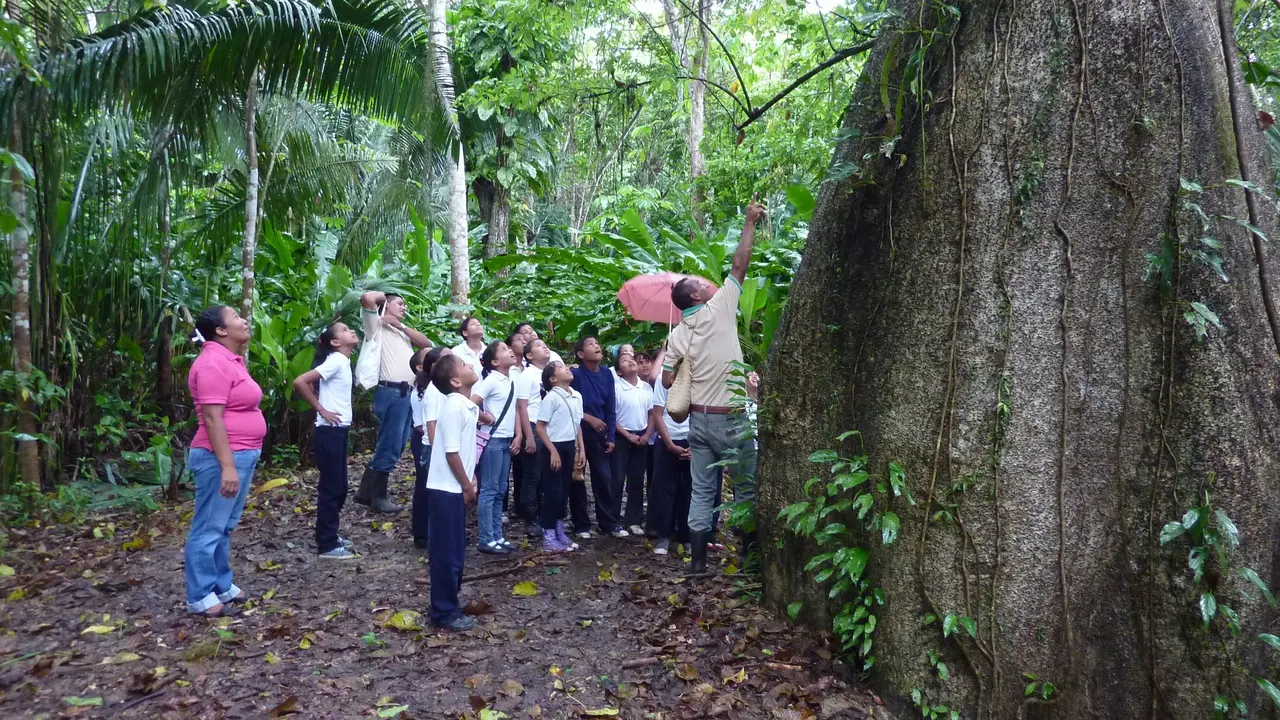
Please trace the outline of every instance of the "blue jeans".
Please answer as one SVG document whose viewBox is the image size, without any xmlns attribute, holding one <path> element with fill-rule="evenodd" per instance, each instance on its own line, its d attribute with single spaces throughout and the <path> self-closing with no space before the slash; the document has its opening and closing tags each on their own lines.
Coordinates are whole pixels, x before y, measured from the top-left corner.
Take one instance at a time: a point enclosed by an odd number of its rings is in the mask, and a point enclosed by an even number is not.
<svg viewBox="0 0 1280 720">
<path fill-rule="evenodd" d="M 389 472 L 394 468 L 400 457 L 408 440 L 412 428 L 411 405 L 408 393 L 393 388 L 378 386 L 375 391 L 372 410 L 379 420 L 379 428 L 374 453 L 368 467 L 376 471 Z"/>
<path fill-rule="evenodd" d="M 239 476 L 239 489 L 234 499 L 221 496 L 221 467 L 213 452 L 198 448 L 190 449 L 188 465 L 194 476 L 196 488 L 194 512 L 184 551 L 187 609 L 191 613 L 200 613 L 236 597 L 241 591 L 232 581 L 233 577 L 229 564 L 231 532 L 236 528 L 241 517 L 260 450 L 237 451 L 233 453 L 234 463 Z"/>
<path fill-rule="evenodd" d="M 502 503 L 508 488 L 508 479 L 511 461 L 509 446 L 512 438 L 500 438 L 494 437 L 489 440 L 479 460 L 477 476 L 479 484 L 477 512 L 478 516 L 479 542 L 482 545 L 503 539 L 502 524 Z"/>
</svg>

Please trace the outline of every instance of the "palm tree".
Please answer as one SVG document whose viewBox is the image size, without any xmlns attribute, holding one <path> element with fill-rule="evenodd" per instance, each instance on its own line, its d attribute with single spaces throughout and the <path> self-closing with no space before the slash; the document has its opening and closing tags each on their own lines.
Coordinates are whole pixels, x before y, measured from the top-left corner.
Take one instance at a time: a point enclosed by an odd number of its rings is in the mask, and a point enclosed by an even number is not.
<svg viewBox="0 0 1280 720">
<path fill-rule="evenodd" d="M 446 17 L 446 0 L 429 0 L 430 23 L 429 28 L 433 67 L 435 71 L 435 84 L 439 91 L 441 105 L 452 135 L 447 163 L 448 183 L 447 237 L 451 255 L 451 299 L 454 304 L 464 305 L 469 303 L 470 284 L 465 167 L 464 154 L 455 102 L 455 92 Z"/>
<path fill-rule="evenodd" d="M 170 266 L 179 241 L 171 206 L 180 193 L 187 205 L 226 189 L 212 189 L 194 159 L 214 146 L 230 113 L 246 105 L 262 107 L 274 97 L 303 97 L 348 108 L 434 138 L 439 124 L 424 15 L 388 0 L 337 0 L 320 7 L 301 0 L 252 0 L 229 8 L 205 2 L 148 11 L 86 36 L 81 8 L 55 18 L 68 3 L 46 4 L 38 0 L 8 0 L 6 8 L 14 18 L 40 17 L 40 28 L 62 28 L 39 38 L 32 66 L 44 79 L 35 84 L 10 61 L 0 61 L 7 71 L 0 79 L 0 133 L 13 140 L 12 149 L 40 159 L 86 152 L 67 220 L 58 217 L 56 196 L 34 204 L 33 232 L 10 238 L 17 262 L 10 262 L 15 287 L 33 287 L 30 303 L 16 314 L 14 340 L 21 367 L 39 366 L 47 372 L 70 358 L 73 373 L 78 350 L 72 333 L 31 310 L 32 304 L 71 316 L 99 302 L 111 339 L 142 335 L 149 318 L 168 317 Z M 131 187 L 104 173 L 102 161 L 123 148 L 96 141 L 107 134 L 129 144 L 146 125 L 157 129 L 147 164 Z M 264 203 L 252 209 L 247 182 L 241 185 L 243 278 L 250 281 Z M 158 294 L 137 285 L 136 264 L 160 257 Z M 61 166 L 36 163 L 35 185 L 58 191 Z M 158 332 L 157 365 L 167 365 L 170 325 L 166 318 L 150 326 Z M 32 353 L 32 328 L 63 352 Z M 155 255 L 141 250 L 138 227 L 160 236 Z M 11 183 L 11 202 L 26 213 L 26 185 Z M 29 268 L 38 256 L 46 282 L 31 284 Z M 239 155 L 246 180 L 260 152 Z M 260 112 L 245 112 L 240 129 L 248 130 Z M 252 287 L 242 282 L 241 294 L 252 312 Z M 76 132 L 86 130 L 94 140 L 78 146 Z M 157 379 L 158 396 L 165 396 L 167 379 Z M 244 148 L 260 134 L 246 131 Z M 120 132 L 96 131 L 109 123 Z M 188 220 L 176 221 L 186 232 L 192 227 Z M 74 297 L 59 289 L 75 285 Z M 31 153 L 37 143 L 49 152 Z M 175 289 L 191 298 L 189 286 Z M 248 103 L 250 85 L 258 96 Z M 124 302 L 101 300 L 112 294 Z"/>
</svg>

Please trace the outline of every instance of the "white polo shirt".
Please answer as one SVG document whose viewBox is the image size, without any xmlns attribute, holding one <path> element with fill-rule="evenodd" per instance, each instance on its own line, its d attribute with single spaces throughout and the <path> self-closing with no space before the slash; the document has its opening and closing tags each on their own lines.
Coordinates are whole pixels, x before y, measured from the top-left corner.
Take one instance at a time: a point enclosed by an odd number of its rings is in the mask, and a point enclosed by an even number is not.
<svg viewBox="0 0 1280 720">
<path fill-rule="evenodd" d="M 478 420 L 479 408 L 461 393 L 454 392 L 445 397 L 441 403 L 436 428 L 436 447 L 431 456 L 426 485 L 428 489 L 460 494 L 462 490 L 449 466 L 447 453 L 458 453 L 469 480 L 473 482 L 476 463 L 476 427 Z"/>
<path fill-rule="evenodd" d="M 527 414 L 531 425 L 536 425 L 538 411 L 541 401 L 541 370 L 533 366 L 513 367 L 510 372 L 510 376 L 517 382 L 517 399 L 527 399 Z"/>
<path fill-rule="evenodd" d="M 582 396 L 571 388 L 567 390 L 554 386 L 547 394 L 540 407 L 537 420 L 546 424 L 547 434 L 552 443 L 575 441 L 583 415 Z"/>
<path fill-rule="evenodd" d="M 616 397 L 616 420 L 620 426 L 629 431 L 642 431 L 648 427 L 648 412 L 653 406 L 652 394 L 654 389 L 646 382 L 637 378 L 637 384 L 633 385 L 624 378 L 618 377 L 615 383 Z"/>
<path fill-rule="evenodd" d="M 429 383 L 421 398 L 419 398 L 417 389 L 411 390 L 410 395 L 413 423 L 414 427 L 425 428 L 427 422 L 434 422 L 438 420 L 440 405 L 444 397 L 433 383 Z M 430 436 L 424 433 L 422 441 L 424 445 L 431 446 Z"/>
<path fill-rule="evenodd" d="M 486 428 L 493 438 L 511 438 L 515 436 L 516 422 L 516 402 L 521 399 L 528 399 L 524 384 L 514 382 L 512 377 L 496 371 L 492 371 L 472 388 L 472 397 L 479 396 L 484 409 L 496 419 L 502 414 L 500 425 Z M 504 416 L 502 411 L 507 404 L 508 397 L 512 398 Z"/>
<path fill-rule="evenodd" d="M 652 401 L 653 407 L 663 407 L 663 419 L 668 431 L 668 437 L 672 440 L 687 440 L 689 432 L 688 419 L 677 423 L 666 410 L 666 406 L 668 391 L 660 381 L 653 386 Z"/>
<path fill-rule="evenodd" d="M 350 357 L 340 352 L 331 352 L 320 365 L 315 368 L 320 376 L 318 396 L 320 406 L 340 416 L 337 427 L 349 427 L 353 417 L 351 398 L 352 380 L 351 361 Z M 318 427 L 331 425 L 318 412 L 314 423 Z"/>
<path fill-rule="evenodd" d="M 478 376 L 482 375 L 483 367 L 481 360 L 481 355 L 483 352 L 483 348 L 479 351 L 472 350 L 465 341 L 451 349 L 454 354 L 472 366 Z"/>
</svg>

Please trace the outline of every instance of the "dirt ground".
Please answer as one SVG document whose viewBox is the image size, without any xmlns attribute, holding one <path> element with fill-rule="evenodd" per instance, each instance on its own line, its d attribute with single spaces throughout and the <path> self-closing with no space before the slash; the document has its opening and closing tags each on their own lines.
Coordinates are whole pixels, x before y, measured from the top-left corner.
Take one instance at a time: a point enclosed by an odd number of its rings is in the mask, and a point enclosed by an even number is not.
<svg viewBox="0 0 1280 720">
<path fill-rule="evenodd" d="M 594 538 L 569 555 L 543 555 L 533 546 L 505 558 L 469 552 L 462 599 L 480 623 L 463 635 L 435 631 L 427 623 L 428 583 L 423 554 L 410 542 L 408 514 L 378 517 L 349 501 L 343 511 L 343 531 L 363 557 L 349 562 L 317 561 L 313 548 L 314 476 L 259 470 L 241 526 L 232 537 L 235 580 L 252 598 L 243 616 L 213 621 L 185 615 L 181 551 L 192 503 L 144 516 L 125 514 L 97 517 L 78 527 L 6 528 L 0 568 L 0 644 L 0 717 L 235 718 L 553 718 L 608 717 L 662 720 L 680 718 L 887 718 L 878 700 L 833 659 L 827 639 L 762 609 L 755 577 L 724 574 L 736 557 L 729 551 L 714 556 L 718 572 L 699 582 L 683 577 L 688 562 L 679 556 L 654 556 L 643 538 Z M 403 462 L 394 479 L 395 496 L 407 503 L 411 484 Z M 512 524 L 507 537 L 516 542 L 522 526 Z M 352 465 L 353 485 L 363 466 L 359 458 Z"/>
</svg>

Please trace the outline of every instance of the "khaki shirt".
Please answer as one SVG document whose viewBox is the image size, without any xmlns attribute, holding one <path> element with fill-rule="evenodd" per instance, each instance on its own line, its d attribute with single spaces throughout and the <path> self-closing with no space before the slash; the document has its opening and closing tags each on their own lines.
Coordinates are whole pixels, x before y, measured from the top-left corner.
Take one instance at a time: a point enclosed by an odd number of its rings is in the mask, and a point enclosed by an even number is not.
<svg viewBox="0 0 1280 720">
<path fill-rule="evenodd" d="M 380 361 L 379 381 L 396 383 L 403 382 L 412 383 L 415 379 L 415 375 L 410 365 L 414 352 L 412 343 L 406 334 L 396 328 L 383 324 L 380 315 L 375 311 L 362 307 L 362 317 L 365 335 L 365 343 L 375 339 L 379 343 Z"/>
<path fill-rule="evenodd" d="M 692 362 L 691 404 L 729 408 L 733 396 L 728 382 L 733 373 L 733 362 L 743 362 L 737 331 L 736 316 L 742 287 L 731 274 L 709 302 L 684 310 L 682 321 L 670 332 L 663 370 L 673 371 L 678 361 Z"/>
</svg>

